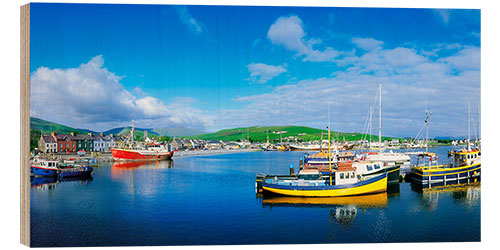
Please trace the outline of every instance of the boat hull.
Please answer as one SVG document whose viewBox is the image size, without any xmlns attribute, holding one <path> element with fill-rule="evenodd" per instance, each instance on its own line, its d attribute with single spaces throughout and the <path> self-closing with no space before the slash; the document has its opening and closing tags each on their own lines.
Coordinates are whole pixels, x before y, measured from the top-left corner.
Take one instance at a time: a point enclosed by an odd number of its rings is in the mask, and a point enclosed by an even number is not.
<svg viewBox="0 0 500 250">
<path fill-rule="evenodd" d="M 59 177 L 62 178 L 76 178 L 87 177 L 91 176 L 93 169 L 92 167 L 84 167 L 80 168 L 76 168 L 74 169 L 63 170 L 59 173 Z"/>
<path fill-rule="evenodd" d="M 138 150 L 116 149 L 111 149 L 112 156 L 115 161 L 130 161 L 153 160 L 160 160 L 171 159 L 173 155 L 173 151 L 157 151 L 159 152 L 154 151 Z"/>
<path fill-rule="evenodd" d="M 427 168 L 429 167 L 412 167 L 411 174 L 412 182 L 419 184 L 444 183 L 451 181 L 463 180 L 464 179 L 479 177 L 481 170 L 481 163 L 459 167 Z"/>
<path fill-rule="evenodd" d="M 35 166 L 31 165 L 33 166 L 30 166 L 31 174 L 32 172 L 33 176 L 47 176 L 45 177 L 53 176 L 57 176 L 58 172 L 57 169 L 52 169 Z"/>
<path fill-rule="evenodd" d="M 333 197 L 350 196 L 370 194 L 386 192 L 387 188 L 387 172 L 378 176 L 354 184 L 318 186 L 292 186 L 268 183 L 264 181 L 262 185 L 263 190 L 269 192 L 281 195 L 307 197 Z"/>
</svg>

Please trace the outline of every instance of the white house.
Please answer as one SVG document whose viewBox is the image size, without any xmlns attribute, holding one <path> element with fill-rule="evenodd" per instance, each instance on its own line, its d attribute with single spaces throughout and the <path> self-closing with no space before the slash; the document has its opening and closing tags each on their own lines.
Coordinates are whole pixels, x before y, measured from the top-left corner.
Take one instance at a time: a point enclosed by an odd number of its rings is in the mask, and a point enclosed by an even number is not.
<svg viewBox="0 0 500 250">
<path fill-rule="evenodd" d="M 114 147 L 115 147 L 116 143 L 112 137 L 110 136 L 105 136 L 104 139 L 104 143 L 105 143 L 104 147 L 104 151 L 106 152 L 110 152 L 110 149 Z"/>
<path fill-rule="evenodd" d="M 53 153 L 57 152 L 57 143 L 51 135 L 41 135 L 40 139 L 38 143 L 38 148 L 41 152 L 48 153 Z"/>
<path fill-rule="evenodd" d="M 94 147 L 94 152 L 104 152 L 106 147 L 106 143 L 103 138 L 99 135 L 97 135 L 93 137 Z"/>
</svg>

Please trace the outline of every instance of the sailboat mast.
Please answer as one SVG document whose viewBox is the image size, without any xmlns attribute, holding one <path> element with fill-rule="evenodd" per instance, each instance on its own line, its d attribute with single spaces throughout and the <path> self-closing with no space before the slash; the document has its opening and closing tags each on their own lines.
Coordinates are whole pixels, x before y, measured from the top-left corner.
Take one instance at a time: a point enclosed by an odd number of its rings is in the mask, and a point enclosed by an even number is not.
<svg viewBox="0 0 500 250">
<path fill-rule="evenodd" d="M 329 151 L 328 155 L 329 159 L 329 170 L 330 175 L 329 177 L 330 185 L 332 185 L 332 171 L 331 158 L 331 154 L 330 137 L 330 103 L 328 103 L 328 145 Z"/>
<path fill-rule="evenodd" d="M 379 148 L 380 152 L 382 148 L 381 139 L 381 111 L 382 107 L 381 100 L 381 82 L 379 85 Z"/>
</svg>

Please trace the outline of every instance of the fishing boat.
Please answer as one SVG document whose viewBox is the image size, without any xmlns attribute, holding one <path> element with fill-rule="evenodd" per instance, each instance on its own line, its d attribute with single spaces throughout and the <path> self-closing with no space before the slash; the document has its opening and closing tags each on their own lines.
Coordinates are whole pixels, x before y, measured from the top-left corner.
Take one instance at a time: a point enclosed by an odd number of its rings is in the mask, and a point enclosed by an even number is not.
<svg viewBox="0 0 500 250">
<path fill-rule="evenodd" d="M 71 167 L 62 168 L 58 171 L 59 177 L 60 179 L 67 178 L 81 178 L 90 177 L 92 172 L 93 172 L 93 168 L 89 166 L 80 166 L 76 165 Z"/>
<path fill-rule="evenodd" d="M 477 177 L 480 177 L 481 167 L 481 151 L 477 149 L 470 149 L 466 150 L 458 150 L 452 152 L 452 164 L 438 164 L 436 155 L 433 153 L 427 152 L 420 155 L 417 164 L 411 168 L 412 181 L 413 181 L 419 184 L 429 184 L 454 181 Z"/>
<path fill-rule="evenodd" d="M 363 177 L 358 174 L 355 168 L 351 166 L 337 167 L 336 169 L 332 168 L 332 157 L 330 141 L 330 128 L 328 125 L 328 153 L 329 175 L 322 175 L 318 169 L 304 169 L 299 171 L 298 175 L 278 176 L 273 176 L 265 175 L 257 176 L 256 183 L 257 192 L 269 193 L 288 196 L 313 197 L 336 197 L 362 195 L 386 192 L 387 188 L 387 172 L 371 177 Z M 329 123 L 330 125 L 330 114 L 329 117 Z"/>
<path fill-rule="evenodd" d="M 416 165 L 411 168 L 412 181 L 419 184 L 447 183 L 447 182 L 479 177 L 481 170 L 481 152 L 480 148 L 471 148 L 470 141 L 470 127 L 468 130 L 467 149 L 457 150 L 449 152 L 451 159 L 451 164 L 438 164 L 436 153 L 427 152 L 418 155 L 419 157 Z M 426 128 L 428 129 L 429 113 L 426 120 Z M 428 139 L 428 133 L 426 136 L 426 142 Z"/>
<path fill-rule="evenodd" d="M 30 170 L 32 175 L 36 177 L 40 177 L 57 176 L 58 174 L 58 161 L 56 160 L 52 160 L 42 159 L 38 157 L 35 157 L 33 161 L 30 165 Z"/>
<path fill-rule="evenodd" d="M 322 145 L 318 143 L 303 143 L 299 144 L 290 144 L 290 150 L 295 151 L 318 151 L 322 149 Z"/>
<path fill-rule="evenodd" d="M 387 163 L 380 161 L 355 161 L 352 165 L 357 171 L 359 175 L 363 178 L 368 178 L 387 172 L 387 181 L 389 184 L 394 183 L 399 183 L 400 169 L 400 165 L 388 165 Z"/>
<path fill-rule="evenodd" d="M 115 161 L 127 161 L 150 160 L 160 160 L 171 159 L 173 155 L 173 151 L 169 151 L 165 146 L 158 143 L 154 142 L 147 144 L 143 147 L 136 145 L 133 140 L 134 136 L 134 126 L 132 121 L 131 129 L 129 133 L 123 142 L 115 148 L 111 149 L 112 156 Z"/>
<path fill-rule="evenodd" d="M 333 197 L 350 196 L 371 194 L 385 192 L 387 189 L 387 173 L 383 173 L 377 176 L 370 178 L 363 178 L 357 174 L 355 169 L 351 167 L 347 167 L 332 170 L 332 174 L 328 176 L 321 175 L 319 171 L 310 169 L 301 171 L 297 176 L 257 176 L 257 187 L 259 190 L 259 184 L 264 193 L 268 192 L 274 194 L 290 196 L 311 197 Z"/>
</svg>

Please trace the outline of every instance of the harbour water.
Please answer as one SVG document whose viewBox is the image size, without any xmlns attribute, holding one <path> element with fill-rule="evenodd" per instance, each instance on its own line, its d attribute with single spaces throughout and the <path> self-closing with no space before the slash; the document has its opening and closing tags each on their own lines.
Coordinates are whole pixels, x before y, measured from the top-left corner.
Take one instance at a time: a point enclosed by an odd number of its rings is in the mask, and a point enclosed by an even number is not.
<svg viewBox="0 0 500 250">
<path fill-rule="evenodd" d="M 170 161 L 147 163 L 104 163 L 94 168 L 93 179 L 58 182 L 51 180 L 33 180 L 31 191 L 31 246 L 97 246 L 255 244 L 405 242 L 447 242 L 480 241 L 480 184 L 427 189 L 423 189 L 404 182 L 390 188 L 388 194 L 339 199 L 310 199 L 267 198 L 257 197 L 255 191 L 255 177 L 257 173 L 288 174 L 290 164 L 297 166 L 303 152 L 249 152 L 244 153 L 204 156 L 181 157 Z M 437 153 L 440 162 L 447 162 L 449 146 L 428 149 Z"/>
</svg>

